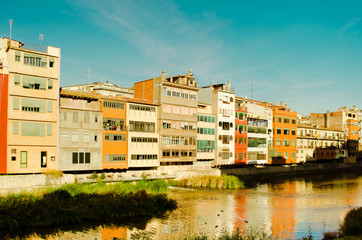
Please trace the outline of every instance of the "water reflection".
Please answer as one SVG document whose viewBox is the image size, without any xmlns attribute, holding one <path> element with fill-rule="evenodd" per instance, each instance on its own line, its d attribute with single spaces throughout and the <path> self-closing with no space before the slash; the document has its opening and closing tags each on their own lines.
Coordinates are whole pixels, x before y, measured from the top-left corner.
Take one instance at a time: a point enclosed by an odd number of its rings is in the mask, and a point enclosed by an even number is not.
<svg viewBox="0 0 362 240">
<path fill-rule="evenodd" d="M 282 239 L 300 239 L 311 232 L 315 239 L 321 239 L 323 232 L 337 230 L 340 222 L 349 208 L 362 205 L 362 173 L 346 173 L 332 176 L 316 176 L 305 179 L 292 179 L 274 184 L 264 184 L 252 189 L 235 191 L 200 189 L 196 190 L 177 188 L 170 189 L 169 197 L 173 198 L 178 200 L 178 209 L 164 217 L 150 220 L 146 222 L 131 219 L 138 224 L 128 225 L 110 225 L 96 226 L 84 229 L 58 231 L 49 239 L 100 239 L 104 240 L 113 239 L 179 239 L 187 236 L 198 235 L 219 236 L 223 230 L 233 231 L 238 228 L 246 231 L 251 229 L 254 231 L 263 229 L 275 238 Z"/>
</svg>

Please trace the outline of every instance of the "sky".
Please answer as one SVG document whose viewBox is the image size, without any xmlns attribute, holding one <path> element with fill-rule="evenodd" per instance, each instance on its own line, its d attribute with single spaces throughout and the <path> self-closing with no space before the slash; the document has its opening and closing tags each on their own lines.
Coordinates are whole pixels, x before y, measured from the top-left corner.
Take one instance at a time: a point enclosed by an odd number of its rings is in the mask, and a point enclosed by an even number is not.
<svg viewBox="0 0 362 240">
<path fill-rule="evenodd" d="M 9 37 L 10 28 L 8 19 L 13 19 L 12 38 L 25 43 L 40 44 L 39 34 L 44 34 L 42 45 L 61 47 L 61 86 L 85 84 L 89 81 L 94 82 L 108 81 L 122 87 L 132 87 L 133 83 L 161 75 L 164 69 L 167 76 L 189 73 L 191 69 L 200 87 L 231 81 L 237 96 L 276 103 L 283 102 L 303 116 L 318 112 L 334 111 L 343 106 L 362 108 L 362 1 L 250 1 L 144 0 L 103 0 L 33 1 L 20 0 L 1 2 L 0 36 Z"/>
</svg>

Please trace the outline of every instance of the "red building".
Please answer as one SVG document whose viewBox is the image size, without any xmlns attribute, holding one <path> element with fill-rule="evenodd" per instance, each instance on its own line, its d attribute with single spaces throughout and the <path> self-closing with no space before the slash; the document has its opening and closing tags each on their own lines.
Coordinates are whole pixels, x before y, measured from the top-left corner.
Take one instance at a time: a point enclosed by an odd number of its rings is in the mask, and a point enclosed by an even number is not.
<svg viewBox="0 0 362 240">
<path fill-rule="evenodd" d="M 235 157 L 234 164 L 237 165 L 246 165 L 247 163 L 247 107 L 242 105 L 242 100 L 237 98 L 236 97 L 235 108 Z"/>
</svg>

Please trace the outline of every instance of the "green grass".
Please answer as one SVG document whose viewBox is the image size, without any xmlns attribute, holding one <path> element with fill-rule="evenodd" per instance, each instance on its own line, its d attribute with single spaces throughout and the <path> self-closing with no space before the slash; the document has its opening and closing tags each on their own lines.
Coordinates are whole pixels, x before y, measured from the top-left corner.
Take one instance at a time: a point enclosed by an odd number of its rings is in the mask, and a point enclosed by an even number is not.
<svg viewBox="0 0 362 240">
<path fill-rule="evenodd" d="M 239 189 L 244 188 L 244 186 L 243 182 L 239 180 L 236 176 L 228 175 L 223 174 L 225 175 L 219 176 L 207 176 L 209 175 L 191 177 L 179 180 L 180 181 L 172 181 L 172 185 L 174 185 L 186 187 L 196 187 L 207 188 L 228 189 Z"/>
<path fill-rule="evenodd" d="M 163 180 L 141 182 L 134 183 L 125 183 L 107 184 L 100 182 L 93 184 L 69 184 L 54 188 L 49 188 L 29 193 L 25 192 L 16 194 L 11 194 L 4 196 L 0 196 L 0 229 L 10 229 L 14 230 L 29 227 L 69 226 L 75 224 L 79 224 L 90 221 L 117 220 L 139 217 L 151 217 L 157 215 L 161 215 L 168 211 L 176 208 L 176 201 L 167 198 L 167 183 Z"/>
</svg>

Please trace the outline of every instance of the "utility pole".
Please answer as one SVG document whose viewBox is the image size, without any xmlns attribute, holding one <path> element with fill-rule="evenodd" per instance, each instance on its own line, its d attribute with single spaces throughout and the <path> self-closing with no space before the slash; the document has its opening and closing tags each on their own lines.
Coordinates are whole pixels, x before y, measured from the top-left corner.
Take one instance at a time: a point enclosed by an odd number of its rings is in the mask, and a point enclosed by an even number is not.
<svg viewBox="0 0 362 240">
<path fill-rule="evenodd" d="M 251 99 L 253 99 L 253 77 L 251 74 Z"/>
</svg>

